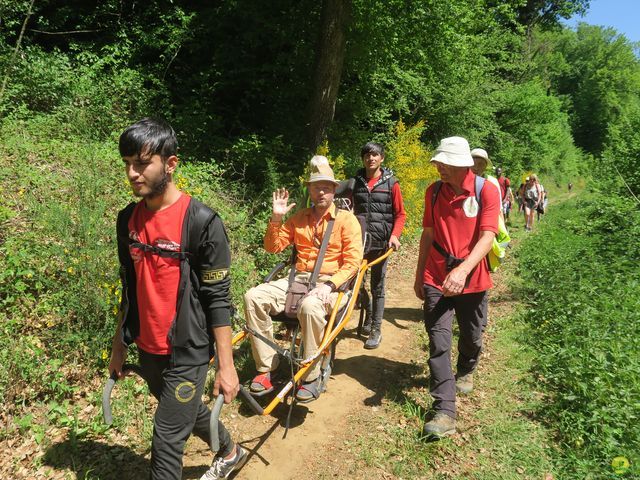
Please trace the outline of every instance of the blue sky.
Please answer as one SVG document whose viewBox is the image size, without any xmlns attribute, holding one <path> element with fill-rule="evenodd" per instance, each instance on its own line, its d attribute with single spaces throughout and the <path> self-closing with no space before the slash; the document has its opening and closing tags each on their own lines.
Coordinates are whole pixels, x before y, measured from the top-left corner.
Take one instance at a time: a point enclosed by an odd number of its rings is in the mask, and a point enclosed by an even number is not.
<svg viewBox="0 0 640 480">
<path fill-rule="evenodd" d="M 584 22 L 595 25 L 608 26 L 615 28 L 619 33 L 623 33 L 629 40 L 636 42 L 640 42 L 640 0 L 591 0 L 588 12 L 584 17 L 575 16 L 564 23 L 575 28 L 578 22 Z"/>
</svg>

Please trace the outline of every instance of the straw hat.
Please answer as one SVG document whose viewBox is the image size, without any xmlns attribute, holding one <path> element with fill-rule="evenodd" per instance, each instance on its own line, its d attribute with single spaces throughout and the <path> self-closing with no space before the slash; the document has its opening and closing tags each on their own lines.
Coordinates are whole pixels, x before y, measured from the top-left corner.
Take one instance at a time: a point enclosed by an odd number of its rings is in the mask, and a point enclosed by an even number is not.
<svg viewBox="0 0 640 480">
<path fill-rule="evenodd" d="M 310 160 L 310 174 L 309 179 L 306 183 L 312 183 L 314 182 L 327 181 L 331 182 L 336 185 L 340 183 L 335 179 L 333 171 L 330 166 L 328 160 L 325 156 L 317 155 Z"/>
<path fill-rule="evenodd" d="M 442 140 L 436 150 L 436 154 L 431 158 L 431 162 L 438 162 L 455 167 L 470 167 L 474 166 L 473 158 L 472 158 L 469 145 L 466 139 L 462 137 L 455 137 L 449 137 Z"/>
</svg>

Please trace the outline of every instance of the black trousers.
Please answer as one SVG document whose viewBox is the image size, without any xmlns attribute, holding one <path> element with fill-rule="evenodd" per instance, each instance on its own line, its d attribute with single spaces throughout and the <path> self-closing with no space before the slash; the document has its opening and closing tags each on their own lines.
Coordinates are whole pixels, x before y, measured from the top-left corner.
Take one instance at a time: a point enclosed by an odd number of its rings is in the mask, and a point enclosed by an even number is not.
<svg viewBox="0 0 640 480">
<path fill-rule="evenodd" d="M 155 480 L 180 480 L 182 476 L 182 460 L 184 445 L 192 432 L 209 445 L 209 426 L 211 411 L 201 402 L 208 365 L 190 366 L 172 366 L 169 355 L 154 355 L 138 349 L 142 372 L 152 394 L 159 402 L 155 413 L 151 457 L 151 470 L 150 479 Z M 218 455 L 228 456 L 233 445 L 229 434 L 223 424 L 218 422 L 220 448 Z"/>
<path fill-rule="evenodd" d="M 385 302 L 385 281 L 388 258 L 382 262 L 372 267 L 371 272 L 370 286 L 371 298 L 364 306 L 367 313 L 367 317 L 372 320 L 372 329 L 380 329 L 384 312 Z M 373 261 L 387 251 L 385 250 L 368 251 L 363 257 L 369 261 Z"/>
<path fill-rule="evenodd" d="M 425 300 L 424 305 L 424 317 L 425 325 L 429 338 L 429 346 L 430 392 L 433 398 L 433 409 L 456 418 L 456 393 L 455 380 L 451 365 L 452 325 L 454 313 L 458 320 L 459 332 L 457 371 L 458 375 L 465 375 L 472 372 L 477 366 L 482 348 L 482 336 L 487 323 L 488 291 L 465 294 L 446 298 L 441 291 L 431 285 L 424 285 Z"/>
</svg>

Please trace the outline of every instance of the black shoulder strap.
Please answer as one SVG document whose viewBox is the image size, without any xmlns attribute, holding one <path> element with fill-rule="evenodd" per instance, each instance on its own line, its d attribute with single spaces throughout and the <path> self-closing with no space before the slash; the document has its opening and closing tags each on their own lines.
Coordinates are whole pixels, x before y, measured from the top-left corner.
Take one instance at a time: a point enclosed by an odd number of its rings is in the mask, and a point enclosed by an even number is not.
<svg viewBox="0 0 640 480">
<path fill-rule="evenodd" d="M 131 202 L 122 210 L 118 216 L 117 229 L 117 234 L 119 239 L 129 239 L 128 222 L 132 215 L 136 205 L 136 202 Z"/>
<path fill-rule="evenodd" d="M 213 210 L 199 201 L 191 197 L 189 208 L 192 214 L 189 219 L 189 225 L 184 225 L 183 228 L 188 228 L 186 246 L 186 251 L 192 259 L 192 265 L 198 265 L 197 260 L 201 236 L 202 232 L 211 220 L 216 214 Z"/>
<path fill-rule="evenodd" d="M 335 219 L 331 218 L 328 222 L 326 231 L 325 231 L 322 242 L 309 284 L 309 288 L 310 290 L 314 288 L 322 265 L 324 256 L 326 252 L 328 245 Z"/>
<path fill-rule="evenodd" d="M 442 182 L 443 181 L 439 180 L 435 182 L 434 187 L 432 193 L 432 203 L 431 207 L 432 213 L 432 222 L 435 226 L 435 215 L 434 213 L 437 197 L 442 186 Z"/>
<path fill-rule="evenodd" d="M 117 223 L 116 227 L 117 233 L 117 248 L 120 265 L 126 269 L 132 269 L 133 265 L 131 257 L 129 253 L 129 247 L 130 241 L 129 237 L 128 222 L 132 215 L 136 205 L 136 203 L 132 202 L 119 212 L 117 219 Z"/>
</svg>

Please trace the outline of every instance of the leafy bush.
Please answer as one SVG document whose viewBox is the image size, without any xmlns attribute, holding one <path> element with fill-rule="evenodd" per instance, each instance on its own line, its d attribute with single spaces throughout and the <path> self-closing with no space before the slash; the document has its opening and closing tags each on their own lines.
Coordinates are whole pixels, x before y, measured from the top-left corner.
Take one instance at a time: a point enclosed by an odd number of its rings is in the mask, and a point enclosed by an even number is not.
<svg viewBox="0 0 640 480">
<path fill-rule="evenodd" d="M 427 186 L 439 178 L 436 169 L 430 162 L 431 154 L 425 146 L 419 141 L 424 129 L 424 123 L 420 122 L 411 126 L 406 126 L 401 120 L 395 127 L 394 136 L 387 146 L 387 152 L 388 164 L 393 170 L 399 180 L 407 216 L 405 231 L 406 235 L 414 235 L 421 227 L 424 208 L 424 195 Z"/>
<path fill-rule="evenodd" d="M 524 293 L 530 304 L 525 316 L 531 327 L 532 342 L 538 349 L 537 372 L 544 387 L 549 393 L 549 403 L 541 415 L 558 429 L 563 452 L 562 461 L 559 465 L 563 478 L 614 478 L 610 464 L 615 457 L 624 456 L 631 462 L 631 476 L 640 474 L 640 356 L 640 323 L 637 318 L 640 307 L 640 273 L 637 268 L 640 257 L 640 215 L 636 205 L 626 199 L 597 196 L 586 202 L 573 202 L 554 208 L 539 234 L 531 238 L 521 249 L 521 272 L 524 282 Z"/>
<path fill-rule="evenodd" d="M 85 52 L 72 56 L 56 50 L 47 53 L 38 47 L 32 46 L 24 49 L 7 75 L 8 83 L 0 109 L 0 113 L 17 119 L 32 119 L 43 114 L 52 114 L 47 120 L 66 133 L 101 140 L 124 127 L 130 118 L 142 117 L 145 112 L 157 111 L 163 102 L 156 99 L 163 97 L 165 93 L 161 86 L 155 86 L 153 90 L 147 87 L 144 74 L 126 66 L 119 54 L 111 53 L 100 56 Z M 10 52 L 5 52 L 0 58 L 0 66 L 8 68 Z"/>
</svg>

